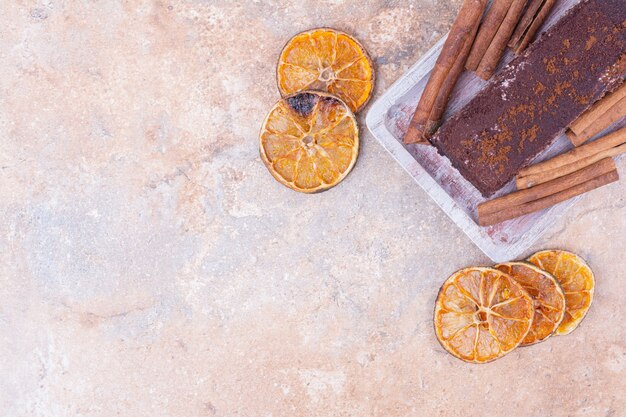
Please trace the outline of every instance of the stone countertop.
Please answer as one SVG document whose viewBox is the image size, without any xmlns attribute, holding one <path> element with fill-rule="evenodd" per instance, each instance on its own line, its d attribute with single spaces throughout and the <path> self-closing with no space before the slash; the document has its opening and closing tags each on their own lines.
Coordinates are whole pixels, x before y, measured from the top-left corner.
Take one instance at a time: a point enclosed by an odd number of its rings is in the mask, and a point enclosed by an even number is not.
<svg viewBox="0 0 626 417">
<path fill-rule="evenodd" d="M 356 167 L 340 186 L 318 195 L 300 195 L 274 182 L 258 157 L 257 132 L 266 113 L 279 96 L 275 83 L 275 62 L 283 44 L 296 32 L 318 26 L 331 26 L 356 35 L 370 52 L 377 66 L 377 97 L 448 30 L 461 0 L 280 1 L 276 0 L 109 0 L 103 1 L 13 0 L 0 4 L 0 416 L 223 416 L 621 416 L 626 408 L 626 304 L 622 298 L 626 287 L 626 188 L 623 182 L 592 192 L 552 226 L 532 249 L 565 248 L 583 255 L 597 274 L 596 299 L 586 319 L 573 334 L 515 351 L 501 360 L 482 366 L 464 364 L 443 351 L 432 332 L 432 307 L 440 284 L 457 268 L 490 262 L 399 167 L 366 130 L 361 112 L 362 150 Z M 626 161 L 617 162 L 624 176 Z"/>
</svg>

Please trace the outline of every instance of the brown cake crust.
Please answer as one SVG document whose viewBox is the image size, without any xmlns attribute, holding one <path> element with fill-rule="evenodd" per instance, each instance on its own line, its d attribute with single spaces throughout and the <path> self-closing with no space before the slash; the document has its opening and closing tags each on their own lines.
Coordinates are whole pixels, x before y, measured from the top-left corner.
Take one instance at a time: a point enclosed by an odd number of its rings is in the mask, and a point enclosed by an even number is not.
<svg viewBox="0 0 626 417">
<path fill-rule="evenodd" d="M 461 110 L 446 122 L 431 141 L 474 186 L 486 197 L 491 196 L 511 180 L 518 171 L 549 146 L 564 129 L 596 101 L 620 85 L 626 72 L 626 8 L 623 0 L 611 0 L 591 1 L 585 0 L 573 8 L 522 55 L 513 61 L 482 91 Z"/>
</svg>

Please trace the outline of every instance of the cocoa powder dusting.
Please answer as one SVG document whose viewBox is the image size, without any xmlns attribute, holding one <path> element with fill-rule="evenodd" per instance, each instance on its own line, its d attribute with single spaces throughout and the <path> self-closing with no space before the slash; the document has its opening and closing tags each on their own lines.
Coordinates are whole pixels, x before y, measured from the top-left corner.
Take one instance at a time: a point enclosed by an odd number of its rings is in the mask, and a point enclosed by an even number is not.
<svg viewBox="0 0 626 417">
<path fill-rule="evenodd" d="M 597 38 L 594 36 L 590 36 L 585 45 L 585 50 L 587 50 L 591 49 L 591 47 L 597 43 Z"/>
<path fill-rule="evenodd" d="M 546 65 L 546 71 L 550 74 L 554 74 L 558 72 L 559 71 L 557 66 L 556 63 L 557 58 L 554 57 L 549 59 L 545 58 L 544 62 Z"/>
<path fill-rule="evenodd" d="M 580 95 L 575 91 L 572 92 L 572 93 L 574 101 L 579 104 L 584 105 L 589 104 L 591 101 L 592 95 Z"/>
<path fill-rule="evenodd" d="M 621 73 L 622 77 L 625 71 L 626 73 L 626 53 L 623 53 L 615 64 L 609 68 L 607 72 L 607 76 L 611 78 L 620 76 Z"/>
<path fill-rule="evenodd" d="M 533 119 L 535 115 L 536 105 L 532 103 L 530 104 L 520 104 L 511 108 L 507 112 L 507 119 L 511 119 L 516 117 L 520 115 L 525 115 L 529 117 L 527 118 Z M 506 123 L 506 120 L 501 121 Z"/>
<path fill-rule="evenodd" d="M 535 141 L 537 137 L 539 129 L 539 125 L 533 125 L 531 128 L 525 129 L 521 131 L 520 136 L 519 151 L 522 151 L 524 148 L 526 140 L 527 141 L 531 143 Z"/>
<path fill-rule="evenodd" d="M 568 81 L 565 81 L 558 83 L 555 87 L 554 91 L 557 96 L 558 96 L 562 95 L 565 91 L 567 89 L 571 87 L 572 86 L 570 82 Z"/>
<path fill-rule="evenodd" d="M 538 81 L 533 90 L 533 92 L 536 94 L 534 95 L 539 95 L 545 91 L 546 89 L 545 85 L 543 83 L 539 82 Z"/>
<path fill-rule="evenodd" d="M 480 151 L 479 162 L 486 164 L 496 169 L 499 174 L 503 172 L 509 160 L 509 154 L 512 147 L 507 145 L 502 146 L 503 141 L 504 142 L 510 141 L 511 135 L 511 131 L 504 131 L 494 135 L 489 135 L 485 132 L 483 132 L 483 136 L 478 146 Z"/>
</svg>

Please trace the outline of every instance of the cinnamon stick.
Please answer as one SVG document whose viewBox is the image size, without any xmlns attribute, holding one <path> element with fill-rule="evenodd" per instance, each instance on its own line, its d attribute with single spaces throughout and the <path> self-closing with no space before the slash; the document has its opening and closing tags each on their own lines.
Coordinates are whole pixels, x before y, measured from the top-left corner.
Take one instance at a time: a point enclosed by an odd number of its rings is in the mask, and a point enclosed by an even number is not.
<svg viewBox="0 0 626 417">
<path fill-rule="evenodd" d="M 538 3 L 541 3 L 537 11 L 530 17 L 531 21 L 528 27 L 523 29 L 522 30 L 521 36 L 518 41 L 514 44 L 513 48 L 516 54 L 520 54 L 528 45 L 533 39 L 535 35 L 546 19 L 556 2 L 556 0 L 543 0 Z M 530 6 L 528 10 L 530 13 Z"/>
<path fill-rule="evenodd" d="M 508 42 L 520 18 L 527 0 L 513 0 L 513 1 L 502 23 L 496 33 L 487 50 L 481 60 L 476 72 L 479 77 L 488 80 L 494 73 L 505 51 Z"/>
<path fill-rule="evenodd" d="M 511 38 L 508 46 L 514 50 L 515 50 L 521 41 L 540 9 L 545 0 L 530 0 L 530 1 Z"/>
<path fill-rule="evenodd" d="M 578 134 L 570 130 L 567 131 L 566 134 L 574 146 L 579 146 L 586 142 L 593 137 L 626 115 L 626 95 L 602 114 L 594 114 L 598 117 L 590 123 L 591 124 Z M 599 107 L 604 107 L 601 103 Z"/>
<path fill-rule="evenodd" d="M 617 181 L 619 176 L 612 158 L 606 158 L 589 167 L 585 168 L 583 173 L 575 173 L 532 188 L 516 192 L 506 196 L 478 205 L 478 218 L 480 226 L 488 226 L 547 208 L 601 186 Z"/>
<path fill-rule="evenodd" d="M 603 151 L 607 150 L 626 143 L 626 126 L 603 137 L 548 160 L 528 167 L 520 170 L 517 176 L 518 179 L 534 174 L 543 173 L 556 169 L 568 164 L 574 163 Z"/>
<path fill-rule="evenodd" d="M 617 156 L 626 152 L 626 143 L 613 148 L 605 150 L 580 160 L 549 171 L 530 175 L 516 179 L 516 185 L 519 190 L 535 186 L 580 170 L 602 159 Z"/>
<path fill-rule="evenodd" d="M 435 101 L 459 54 L 465 45 L 476 23 L 481 17 L 486 4 L 486 0 L 464 0 L 462 7 L 450 31 L 420 99 L 404 139 L 405 144 L 425 142 L 424 132 Z"/>
<path fill-rule="evenodd" d="M 466 69 L 472 71 L 476 71 L 484 55 L 487 50 L 500 26 L 504 20 L 513 0 L 494 0 L 484 19 L 471 50 L 470 54 L 465 65 Z"/>
<path fill-rule="evenodd" d="M 478 209 L 479 215 L 484 215 L 490 213 L 499 211 L 508 207 L 516 206 L 545 197 L 608 172 L 616 168 L 614 162 L 611 158 L 605 158 L 600 161 L 573 173 L 533 187 L 528 189 L 517 191 L 501 197 L 479 204 Z"/>
<path fill-rule="evenodd" d="M 426 123 L 424 134 L 425 138 L 430 138 L 437 130 L 441 126 L 441 121 L 451 95 L 458 80 L 464 69 L 465 64 L 480 24 L 480 19 L 477 19 L 470 35 L 467 39 L 463 48 L 456 60 L 447 77 L 442 85 L 434 103 L 432 110 Z"/>
</svg>

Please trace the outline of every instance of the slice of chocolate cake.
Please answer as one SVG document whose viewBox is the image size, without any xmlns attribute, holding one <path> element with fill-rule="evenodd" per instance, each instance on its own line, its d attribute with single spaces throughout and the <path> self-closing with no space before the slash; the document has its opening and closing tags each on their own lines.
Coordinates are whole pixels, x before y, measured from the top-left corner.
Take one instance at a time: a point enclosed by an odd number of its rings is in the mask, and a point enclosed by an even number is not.
<svg viewBox="0 0 626 417">
<path fill-rule="evenodd" d="M 474 186 L 486 197 L 490 196 L 510 181 L 518 171 L 549 146 L 564 129 L 597 100 L 620 84 L 626 72 L 626 0 L 585 0 L 573 8 L 522 55 L 513 61 L 482 91 L 461 110 L 447 121 L 431 141 Z"/>
</svg>

